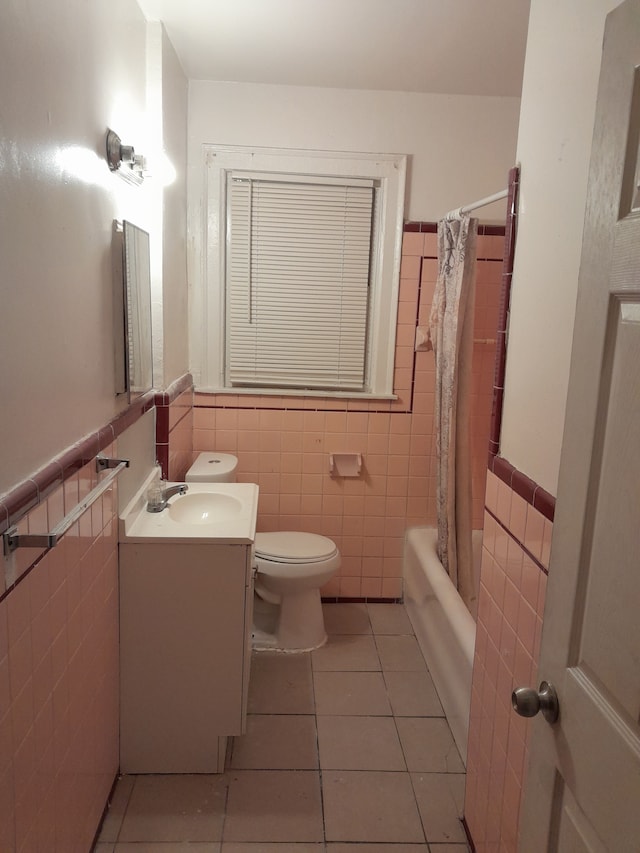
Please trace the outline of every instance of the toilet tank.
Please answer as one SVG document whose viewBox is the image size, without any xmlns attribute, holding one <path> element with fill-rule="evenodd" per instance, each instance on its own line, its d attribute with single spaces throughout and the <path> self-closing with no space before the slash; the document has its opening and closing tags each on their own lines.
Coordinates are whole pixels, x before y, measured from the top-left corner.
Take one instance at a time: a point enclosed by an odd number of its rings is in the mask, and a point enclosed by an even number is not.
<svg viewBox="0 0 640 853">
<path fill-rule="evenodd" d="M 236 478 L 236 472 L 238 461 L 236 456 L 228 453 L 204 452 L 199 454 L 192 466 L 188 470 L 185 478 L 185 482 L 234 482 Z"/>
</svg>

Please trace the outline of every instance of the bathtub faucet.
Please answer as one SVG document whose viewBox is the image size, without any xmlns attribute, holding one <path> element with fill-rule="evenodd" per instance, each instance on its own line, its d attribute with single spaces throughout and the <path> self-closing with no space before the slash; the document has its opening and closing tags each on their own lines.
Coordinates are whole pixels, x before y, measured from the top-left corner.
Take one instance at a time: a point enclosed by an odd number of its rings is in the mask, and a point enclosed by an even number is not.
<svg viewBox="0 0 640 853">
<path fill-rule="evenodd" d="M 166 507 L 170 498 L 176 494 L 184 495 L 188 489 L 188 484 L 179 484 L 163 489 L 159 481 L 157 484 L 150 489 L 147 496 L 148 500 L 147 507 L 147 512 L 157 513 L 162 512 Z"/>
</svg>

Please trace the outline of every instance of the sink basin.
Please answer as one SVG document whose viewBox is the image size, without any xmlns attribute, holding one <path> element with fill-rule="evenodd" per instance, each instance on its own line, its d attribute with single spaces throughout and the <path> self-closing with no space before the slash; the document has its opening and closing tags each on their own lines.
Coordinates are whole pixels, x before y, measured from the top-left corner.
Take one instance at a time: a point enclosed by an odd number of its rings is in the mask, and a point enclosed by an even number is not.
<svg viewBox="0 0 640 853">
<path fill-rule="evenodd" d="M 119 522 L 119 534 L 121 542 L 203 544 L 219 543 L 238 544 L 249 544 L 254 541 L 256 525 L 258 497 L 258 488 L 255 484 L 239 482 L 231 483 L 189 483 L 187 492 L 183 495 L 176 494 L 171 497 L 166 508 L 158 513 L 147 512 L 147 492 L 157 476 L 153 470 L 142 483 L 139 490 L 122 512 Z M 168 487 L 181 484 L 168 483 Z"/>
<path fill-rule="evenodd" d="M 243 505 L 240 500 L 228 494 L 212 493 L 187 493 L 187 494 L 173 498 L 168 506 L 168 513 L 173 520 L 179 523 L 205 525 L 223 521 L 234 517 L 242 511 Z"/>
</svg>

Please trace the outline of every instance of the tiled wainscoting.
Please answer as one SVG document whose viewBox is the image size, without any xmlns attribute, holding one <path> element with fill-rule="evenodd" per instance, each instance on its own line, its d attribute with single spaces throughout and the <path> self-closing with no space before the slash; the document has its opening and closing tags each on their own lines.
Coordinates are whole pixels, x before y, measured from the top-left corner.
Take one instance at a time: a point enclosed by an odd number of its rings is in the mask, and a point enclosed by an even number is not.
<svg viewBox="0 0 640 853">
<path fill-rule="evenodd" d="M 433 433 L 434 365 L 432 352 L 414 352 L 416 325 L 427 327 L 437 274 L 437 236 L 432 223 L 407 223 L 403 243 L 394 381 L 395 401 L 362 402 L 320 398 L 195 394 L 194 452 L 218 450 L 238 454 L 240 479 L 260 484 L 259 530 L 290 529 L 321 533 L 335 540 L 342 553 L 342 569 L 321 592 L 327 597 L 399 598 L 402 594 L 402 560 L 404 532 L 410 526 L 435 524 L 435 438 Z M 473 455 L 474 525 L 482 525 L 497 320 L 503 259 L 504 229 L 480 226 L 473 376 L 472 431 Z M 329 453 L 358 451 L 363 457 L 363 475 L 356 479 L 333 479 L 329 474 Z"/>
<path fill-rule="evenodd" d="M 119 765 L 118 556 L 118 481 L 85 511 L 53 549 L 20 548 L 0 562 L 0 852 L 44 851 L 48 853 L 86 853 L 90 848 Z M 159 412 L 158 460 L 171 441 L 171 453 L 166 456 L 169 468 L 189 467 L 192 455 L 192 379 L 188 374 L 162 394 L 151 393 L 133 402 L 107 425 L 72 447 L 0 499 L 0 534 L 15 524 L 20 534 L 44 534 L 56 526 L 98 484 L 95 455 L 118 457 L 118 437 L 155 406 Z"/>
<path fill-rule="evenodd" d="M 510 695 L 515 687 L 537 684 L 536 680 L 551 539 L 554 500 L 500 460 L 499 471 L 509 484 L 490 470 L 487 475 L 486 503 L 468 751 L 465 805 L 465 819 L 477 853 L 516 853 L 519 815 L 527 757 L 529 722 L 513 712 Z"/>
<path fill-rule="evenodd" d="M 0 600 L 0 851 L 86 851 L 90 847 L 118 767 L 118 730 L 119 722 L 117 493 L 115 483 L 73 526 L 56 547 L 43 554 L 35 549 L 20 549 L 13 555 L 18 582 Z M 72 475 L 19 523 L 20 532 L 43 533 L 55 526 L 97 483 L 95 463 L 89 463 Z M 114 444 L 105 453 L 117 452 Z"/>
<path fill-rule="evenodd" d="M 193 399 L 194 395 L 189 376 L 189 386 L 175 396 L 168 392 L 156 395 L 156 445 L 157 459 L 160 463 L 165 477 L 171 481 L 182 481 L 193 460 Z"/>
</svg>

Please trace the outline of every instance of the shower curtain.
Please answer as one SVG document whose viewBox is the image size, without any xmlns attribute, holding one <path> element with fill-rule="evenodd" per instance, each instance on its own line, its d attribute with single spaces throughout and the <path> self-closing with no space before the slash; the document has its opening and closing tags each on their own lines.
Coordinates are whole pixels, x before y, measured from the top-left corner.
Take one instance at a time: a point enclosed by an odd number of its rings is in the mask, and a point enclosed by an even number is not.
<svg viewBox="0 0 640 853">
<path fill-rule="evenodd" d="M 477 220 L 465 215 L 451 220 L 442 220 L 438 225 L 438 278 L 431 310 L 429 329 L 431 343 L 435 356 L 435 416 L 437 467 L 438 550 L 441 561 L 468 608 L 475 597 L 475 585 L 473 581 L 470 424 L 471 384 L 475 287 Z"/>
</svg>

